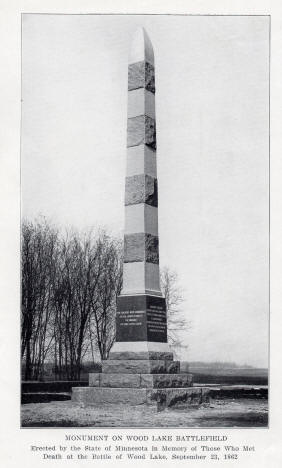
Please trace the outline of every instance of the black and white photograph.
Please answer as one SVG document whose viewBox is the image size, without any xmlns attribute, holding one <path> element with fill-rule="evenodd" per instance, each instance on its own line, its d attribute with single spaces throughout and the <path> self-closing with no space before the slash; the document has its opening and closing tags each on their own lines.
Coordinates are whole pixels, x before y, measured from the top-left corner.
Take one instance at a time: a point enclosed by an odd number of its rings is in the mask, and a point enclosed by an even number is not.
<svg viewBox="0 0 282 468">
<path fill-rule="evenodd" d="M 22 13 L 21 20 L 21 307 L 20 318 L 21 428 L 268 428 L 269 322 L 269 183 L 270 17 L 266 15 L 100 14 L 51 14 Z"/>
</svg>

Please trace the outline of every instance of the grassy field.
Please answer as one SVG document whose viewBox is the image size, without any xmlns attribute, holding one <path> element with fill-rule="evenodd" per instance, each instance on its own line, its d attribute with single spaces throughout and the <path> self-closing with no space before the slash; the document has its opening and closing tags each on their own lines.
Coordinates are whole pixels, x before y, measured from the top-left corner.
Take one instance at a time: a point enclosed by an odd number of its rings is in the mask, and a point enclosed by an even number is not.
<svg viewBox="0 0 282 468">
<path fill-rule="evenodd" d="M 232 385 L 268 385 L 268 369 L 246 368 L 233 368 L 213 369 L 208 367 L 202 366 L 204 367 L 192 367 L 188 370 L 194 375 L 194 384 L 209 384 Z"/>
</svg>

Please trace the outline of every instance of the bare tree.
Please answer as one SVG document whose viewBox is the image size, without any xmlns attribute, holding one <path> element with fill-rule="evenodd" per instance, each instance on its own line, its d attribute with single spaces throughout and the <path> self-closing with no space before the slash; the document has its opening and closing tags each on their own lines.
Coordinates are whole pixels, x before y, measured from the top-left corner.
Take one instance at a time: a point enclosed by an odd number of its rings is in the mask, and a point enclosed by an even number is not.
<svg viewBox="0 0 282 468">
<path fill-rule="evenodd" d="M 77 274 L 78 260 L 80 255 L 78 242 L 74 235 L 68 236 L 60 240 L 60 251 L 57 275 L 54 290 L 54 320 L 52 325 L 54 337 L 54 357 L 56 374 L 61 378 L 65 378 L 74 380 L 76 376 L 76 371 L 75 344 L 78 331 L 78 316 L 77 318 L 78 303 L 76 291 Z"/>
<path fill-rule="evenodd" d="M 181 309 L 181 305 L 183 302 L 183 293 L 179 285 L 178 276 L 176 272 L 171 270 L 167 267 L 164 267 L 161 271 L 161 288 L 166 301 L 167 315 L 168 341 L 174 349 L 178 349 L 184 347 L 180 333 L 189 329 L 189 324 Z"/>
<path fill-rule="evenodd" d="M 54 317 L 56 317 L 54 330 L 55 344 L 54 356 L 56 369 L 59 376 L 66 374 L 67 378 L 73 380 L 79 379 L 82 360 L 88 346 L 86 340 L 89 320 L 93 304 L 97 303 L 98 287 L 98 283 L 103 267 L 102 251 L 103 249 L 102 239 L 94 236 L 91 232 L 83 236 L 73 232 L 67 235 L 61 242 L 60 257 L 55 293 L 54 307 L 56 312 Z"/>
<path fill-rule="evenodd" d="M 33 223 L 24 220 L 22 227 L 22 292 L 21 323 L 22 329 L 21 340 L 21 350 L 22 358 L 25 364 L 25 379 L 40 378 L 42 373 L 43 364 L 47 354 L 52 344 L 52 334 L 50 334 L 48 325 L 52 311 L 53 280 L 56 274 L 56 260 L 58 251 L 57 247 L 58 243 L 58 234 L 55 228 L 47 224 L 46 220 L 42 218 Z"/>
<path fill-rule="evenodd" d="M 116 297 L 121 287 L 120 244 L 104 231 L 100 229 L 96 234 L 90 233 L 83 235 L 76 233 L 70 233 L 61 241 L 59 263 L 54 298 L 55 319 L 54 324 L 54 357 L 56 372 L 60 379 L 66 375 L 67 379 L 75 380 L 80 378 L 80 372 L 83 359 L 90 351 L 93 361 L 96 349 L 100 359 L 106 358 L 115 338 L 115 321 Z"/>
<path fill-rule="evenodd" d="M 92 306 L 89 330 L 91 343 L 93 343 L 93 336 L 101 359 L 107 359 L 110 350 L 114 342 L 115 334 L 116 299 L 120 293 L 122 285 L 122 268 L 121 241 L 111 238 L 104 232 L 101 237 L 102 246 L 102 256 L 103 268 L 98 280 L 98 289 L 97 300 L 93 302 L 94 296 L 92 299 Z"/>
</svg>

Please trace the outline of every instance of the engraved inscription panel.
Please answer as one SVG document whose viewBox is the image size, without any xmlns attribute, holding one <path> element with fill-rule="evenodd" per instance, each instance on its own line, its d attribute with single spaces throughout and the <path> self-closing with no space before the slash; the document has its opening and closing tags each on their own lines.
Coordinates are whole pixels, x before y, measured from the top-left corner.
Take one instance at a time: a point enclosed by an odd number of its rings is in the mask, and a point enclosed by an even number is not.
<svg viewBox="0 0 282 468">
<path fill-rule="evenodd" d="M 143 296 L 122 296 L 118 297 L 116 323 L 116 341 L 142 341 L 167 342 L 167 333 L 166 310 L 165 299 L 161 297 L 141 295 Z"/>
<path fill-rule="evenodd" d="M 146 296 L 142 295 L 143 296 L 122 296 L 118 297 L 117 302 L 116 331 L 116 341 L 147 341 L 146 309 Z"/>
<path fill-rule="evenodd" d="M 167 342 L 167 330 L 166 309 L 165 298 L 159 298 L 151 296 L 147 296 L 147 331 L 148 341 Z"/>
</svg>

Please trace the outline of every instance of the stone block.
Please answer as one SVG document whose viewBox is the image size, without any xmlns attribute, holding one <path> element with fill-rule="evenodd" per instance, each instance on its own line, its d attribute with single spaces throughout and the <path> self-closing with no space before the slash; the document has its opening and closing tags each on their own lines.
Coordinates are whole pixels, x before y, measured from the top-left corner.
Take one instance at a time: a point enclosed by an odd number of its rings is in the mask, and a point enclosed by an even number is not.
<svg viewBox="0 0 282 468">
<path fill-rule="evenodd" d="M 159 360 L 113 360 L 109 359 L 102 362 L 102 373 L 111 373 L 148 374 L 158 374 L 171 373 L 175 374 L 179 372 L 179 361 Z"/>
<path fill-rule="evenodd" d="M 150 263 L 146 262 L 132 262 L 128 263 L 123 263 L 123 288 L 121 294 L 123 296 L 131 296 L 142 295 L 146 294 L 149 296 L 163 297 L 162 296 L 160 289 L 159 264 Z M 149 341 L 168 341 L 163 338 L 160 340 L 156 340 L 154 339 Z M 148 336 L 145 340 L 149 340 Z"/>
<path fill-rule="evenodd" d="M 127 152 L 126 175 L 131 176 L 141 174 L 147 174 L 155 178 L 157 177 L 156 155 L 156 151 L 146 145 L 142 144 L 144 145 L 135 146 L 127 148 Z M 142 230 L 138 231 L 133 232 L 141 232 Z"/>
<path fill-rule="evenodd" d="M 143 374 L 158 373 L 164 373 L 166 370 L 166 366 L 165 361 L 154 360 L 114 360 L 108 359 L 110 360 L 102 361 L 102 373 L 121 373 L 138 374 L 145 373 Z"/>
<path fill-rule="evenodd" d="M 161 352 L 153 351 L 139 351 L 141 352 L 128 351 L 112 352 L 110 351 L 109 355 L 109 359 L 116 360 L 169 360 L 173 361 L 173 353 L 169 352 L 165 352 L 159 351 Z"/>
<path fill-rule="evenodd" d="M 141 144 L 145 144 L 154 149 L 156 149 L 156 127 L 155 120 L 148 116 L 144 115 L 140 115 L 132 118 L 128 118 L 127 129 L 127 147 L 137 146 Z"/>
<path fill-rule="evenodd" d="M 178 361 L 165 361 L 166 365 L 166 373 L 177 374 L 179 373 L 180 367 L 180 362 Z"/>
<path fill-rule="evenodd" d="M 109 359 L 123 359 L 127 360 L 136 359 L 140 359 L 173 360 L 173 354 L 169 345 L 167 342 L 145 341 L 116 341 L 110 351 Z M 149 296 L 155 300 L 156 300 L 162 296 L 156 296 Z M 125 296 L 119 296 L 118 303 L 120 298 Z M 130 296 L 127 298 L 130 299 Z"/>
<path fill-rule="evenodd" d="M 158 389 L 158 391 L 152 391 L 151 396 L 152 400 L 156 399 L 159 405 L 164 408 L 177 407 L 182 407 L 197 406 L 206 401 L 208 392 L 203 395 L 203 389 L 200 387 L 189 387 L 187 388 L 175 388 L 167 389 L 169 388 L 162 389 Z"/>
<path fill-rule="evenodd" d="M 192 374 L 141 374 L 140 386 L 148 388 L 172 388 L 189 387 L 193 385 L 193 379 Z"/>
<path fill-rule="evenodd" d="M 145 292 L 149 295 L 154 295 L 161 296 L 160 289 L 160 281 L 159 264 L 150 263 L 145 261 L 144 265 L 145 269 Z M 167 331 L 165 328 L 165 333 L 164 337 L 160 340 L 155 340 L 158 341 L 163 341 L 167 342 Z M 154 336 L 152 336 L 148 335 L 148 340 L 151 341 L 155 341 Z"/>
<path fill-rule="evenodd" d="M 146 293 L 145 282 L 145 262 L 132 262 L 128 263 L 123 263 L 123 284 L 122 295 L 141 295 Z M 142 205 L 133 205 L 136 207 Z M 144 340 L 148 340 L 145 337 Z M 141 338 L 141 333 L 140 336 Z"/>
<path fill-rule="evenodd" d="M 101 373 L 99 374 L 90 374 L 89 379 L 89 385 L 95 387 L 120 388 L 169 388 L 192 387 L 192 374 L 169 374 L 131 373 Z"/>
<path fill-rule="evenodd" d="M 105 404 L 121 404 L 125 406 L 145 404 L 154 405 L 159 409 L 182 406 L 186 407 L 198 405 L 208 400 L 208 396 L 210 389 L 198 387 L 178 388 L 149 389 L 147 388 L 123 388 L 83 387 L 74 387 L 72 390 L 72 401 L 83 406 L 93 406 Z M 142 421 L 140 421 L 140 426 L 142 426 Z"/>
<path fill-rule="evenodd" d="M 145 61 L 141 61 L 129 65 L 128 70 L 128 91 L 140 88 L 145 88 L 155 94 L 155 77 L 154 66 L 149 63 Z"/>
<path fill-rule="evenodd" d="M 158 236 L 154 236 L 146 233 L 145 236 L 145 261 L 149 263 L 159 264 L 159 241 Z"/>
<path fill-rule="evenodd" d="M 128 94 L 128 99 L 127 112 L 128 118 L 136 117 L 141 115 L 145 115 L 151 118 L 151 119 L 155 119 L 155 98 L 153 94 L 145 89 L 142 88 L 130 91 Z"/>
<path fill-rule="evenodd" d="M 98 387 L 100 386 L 100 379 L 101 373 L 89 373 L 89 386 Z"/>
<path fill-rule="evenodd" d="M 144 261 L 152 263 L 159 263 L 159 248 L 158 237 L 150 234 L 139 232 L 140 233 L 128 234 L 124 234 L 124 263 L 137 262 Z"/>
<path fill-rule="evenodd" d="M 158 207 L 158 194 L 157 179 L 146 174 L 137 175 L 126 177 L 125 192 L 125 206 L 143 203 L 153 206 Z"/>
<path fill-rule="evenodd" d="M 84 406 L 93 406 L 104 404 L 119 403 L 125 405 L 136 405 L 143 404 L 147 403 L 148 396 L 147 393 L 148 393 L 147 389 L 135 388 L 114 388 L 92 387 L 85 387 L 82 389 L 79 387 L 74 387 L 72 390 L 72 400 L 74 403 L 78 403 Z"/>
<path fill-rule="evenodd" d="M 136 262 L 145 261 L 145 234 L 141 232 L 140 233 L 128 234 L 124 234 L 124 263 Z"/>
<path fill-rule="evenodd" d="M 124 373 L 120 374 L 112 373 L 114 374 L 104 373 L 106 374 L 101 373 L 100 382 L 100 386 L 103 387 L 107 387 L 112 388 L 110 387 L 121 388 L 127 387 L 132 388 L 134 387 L 139 388 L 140 386 L 140 374 L 128 374 Z"/>
<path fill-rule="evenodd" d="M 125 206 L 125 233 L 128 234 L 139 232 L 144 232 L 149 233 L 153 235 L 158 235 L 158 208 L 145 204 L 137 204 L 133 205 L 129 205 Z"/>
</svg>

